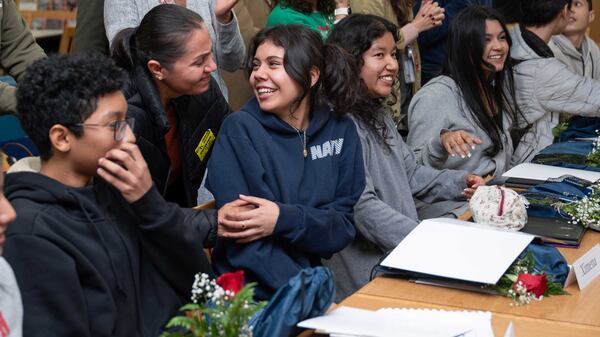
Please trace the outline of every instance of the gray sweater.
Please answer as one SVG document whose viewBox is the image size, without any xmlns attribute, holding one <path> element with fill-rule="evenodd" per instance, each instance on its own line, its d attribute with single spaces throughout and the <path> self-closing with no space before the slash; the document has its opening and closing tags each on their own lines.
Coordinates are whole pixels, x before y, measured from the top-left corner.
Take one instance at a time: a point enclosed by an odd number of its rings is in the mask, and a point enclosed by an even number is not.
<svg viewBox="0 0 600 337">
<path fill-rule="evenodd" d="M 408 110 L 409 132 L 407 142 L 416 154 L 418 161 L 424 165 L 440 169 L 445 168 L 466 170 L 482 176 L 490 174 L 499 179 L 503 173 L 509 169 L 509 165 L 513 150 L 510 129 L 511 122 L 508 116 L 504 118 L 502 138 L 502 149 L 492 157 L 489 153 L 493 145 L 491 139 L 483 129 L 479 127 L 471 114 L 454 80 L 447 76 L 440 76 L 430 80 L 413 98 Z M 440 133 L 443 129 L 454 131 L 463 130 L 482 140 L 482 144 L 476 146 L 471 152 L 471 158 L 450 157 L 440 141 Z"/>
<path fill-rule="evenodd" d="M 387 142 L 391 145 L 391 151 L 385 150 L 363 125 L 355 120 L 362 147 L 366 178 L 366 186 L 354 209 L 355 224 L 357 232 L 356 237 L 351 244 L 328 260 L 322 262 L 334 272 L 336 288 L 336 301 L 343 299 L 357 290 L 369 281 L 370 271 L 386 253 L 395 247 L 419 222 L 413 197 L 429 202 L 459 198 L 466 185 L 465 178 L 468 172 L 448 170 L 441 171 L 417 164 L 415 156 L 395 130 L 395 126 L 390 116 L 385 113 L 385 122 L 390 134 Z"/>
<path fill-rule="evenodd" d="M 6 322 L 8 329 L 8 333 L 7 337 L 22 337 L 23 308 L 19 289 L 13 272 L 10 266 L 3 257 L 0 256 L 0 335 L 4 337 L 2 326 L 2 322 Z"/>
<path fill-rule="evenodd" d="M 233 20 L 227 24 L 223 24 L 218 21 L 214 11 L 217 0 L 187 0 L 186 8 L 196 12 L 202 17 L 207 28 L 212 42 L 212 50 L 217 66 L 221 69 L 233 72 L 239 69 L 245 60 L 245 45 L 239 29 L 237 19 L 234 14 Z M 104 21 L 106 30 L 106 34 L 110 44 L 117 33 L 126 28 L 131 27 L 137 27 L 146 13 L 159 4 L 159 0 L 105 0 L 104 7 Z M 211 73 L 217 81 L 224 97 L 228 99 L 228 92 L 224 81 L 218 71 Z"/>
<path fill-rule="evenodd" d="M 566 65 L 573 73 L 598 80 L 600 79 L 600 49 L 594 41 L 587 36 L 585 36 L 582 42 L 581 50 L 576 49 L 575 47 L 568 38 L 561 34 L 552 37 L 549 45 L 557 59 Z"/>
</svg>

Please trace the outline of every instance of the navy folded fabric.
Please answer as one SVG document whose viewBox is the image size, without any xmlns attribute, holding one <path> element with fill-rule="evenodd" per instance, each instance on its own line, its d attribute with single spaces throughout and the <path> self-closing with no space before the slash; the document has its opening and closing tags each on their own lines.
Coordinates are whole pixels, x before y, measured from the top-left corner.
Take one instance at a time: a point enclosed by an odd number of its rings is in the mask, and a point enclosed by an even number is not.
<svg viewBox="0 0 600 337">
<path fill-rule="evenodd" d="M 301 332 L 295 325 L 305 319 L 323 315 L 333 302 L 335 291 L 332 273 L 324 267 L 302 269 L 299 274 L 289 280 L 287 284 L 278 289 L 265 308 L 254 317 L 250 323 L 253 328 L 253 337 L 281 336 L 296 336 Z"/>
<path fill-rule="evenodd" d="M 559 251 L 555 247 L 541 244 L 532 244 L 529 245 L 520 256 L 521 259 L 529 252 L 531 252 L 535 261 L 534 272 L 539 273 L 546 272 L 549 281 L 557 282 L 564 285 L 569 272 L 569 268 L 565 259 Z"/>
<path fill-rule="evenodd" d="M 568 141 L 570 142 L 556 143 L 552 144 L 542 150 L 532 159 L 532 163 L 585 170 L 596 171 L 600 172 L 600 167 L 591 166 L 586 164 L 587 155 L 593 150 L 593 142 L 589 141 Z"/>
<path fill-rule="evenodd" d="M 531 187 L 521 194 L 529 201 L 529 205 L 527 209 L 528 216 L 551 218 L 561 218 L 570 219 L 570 216 L 559 211 L 555 205 L 558 203 L 568 203 L 577 201 L 589 194 L 592 191 L 588 188 L 589 184 L 582 183 L 576 179 L 565 178 L 560 182 L 547 182 L 537 185 Z"/>
<path fill-rule="evenodd" d="M 600 130 L 600 118 L 594 117 L 586 117 L 576 116 L 570 119 L 569 124 L 566 130 L 562 132 L 559 136 L 559 142 L 563 142 L 571 140 L 575 140 L 577 138 L 581 138 L 598 137 L 598 130 Z"/>
</svg>

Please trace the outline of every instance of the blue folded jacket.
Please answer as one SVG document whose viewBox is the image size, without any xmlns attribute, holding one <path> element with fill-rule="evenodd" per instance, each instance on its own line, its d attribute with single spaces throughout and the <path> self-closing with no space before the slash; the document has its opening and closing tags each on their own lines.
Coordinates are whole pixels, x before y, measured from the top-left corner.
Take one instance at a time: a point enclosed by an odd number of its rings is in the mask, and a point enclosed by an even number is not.
<svg viewBox="0 0 600 337">
<path fill-rule="evenodd" d="M 592 190 L 588 188 L 590 184 L 574 177 L 566 177 L 558 182 L 552 182 L 550 181 L 537 185 L 531 187 L 521 194 L 529 200 L 529 205 L 527 209 L 528 216 L 551 218 L 561 218 L 570 219 L 570 216 L 559 211 L 555 205 L 560 202 L 567 203 L 577 201 L 589 194 Z"/>
<path fill-rule="evenodd" d="M 594 117 L 588 117 L 576 116 L 570 119 L 569 124 L 566 130 L 562 132 L 559 136 L 559 142 L 563 142 L 580 138 L 598 137 L 598 130 L 600 130 L 600 118 Z"/>
<path fill-rule="evenodd" d="M 534 272 L 539 273 L 546 272 L 549 281 L 557 282 L 564 285 L 569 272 L 569 268 L 565 259 L 559 251 L 555 247 L 546 245 L 531 243 L 533 244 L 528 245 L 524 251 L 520 256 L 520 258 L 524 257 L 528 252 L 532 253 L 534 260 Z"/>
<path fill-rule="evenodd" d="M 297 336 L 301 331 L 295 326 L 302 320 L 323 315 L 333 302 L 335 291 L 332 273 L 326 267 L 315 267 L 301 270 L 299 274 L 290 279 L 287 284 L 278 289 L 265 308 L 254 317 L 250 323 L 253 329 L 253 337 L 279 336 Z"/>
<path fill-rule="evenodd" d="M 540 151 L 532 160 L 533 163 L 554 166 L 595 171 L 600 171 L 600 167 L 591 166 L 586 164 L 587 156 L 593 149 L 593 142 L 589 141 L 568 141 L 570 142 L 556 143 L 552 144 Z"/>
</svg>

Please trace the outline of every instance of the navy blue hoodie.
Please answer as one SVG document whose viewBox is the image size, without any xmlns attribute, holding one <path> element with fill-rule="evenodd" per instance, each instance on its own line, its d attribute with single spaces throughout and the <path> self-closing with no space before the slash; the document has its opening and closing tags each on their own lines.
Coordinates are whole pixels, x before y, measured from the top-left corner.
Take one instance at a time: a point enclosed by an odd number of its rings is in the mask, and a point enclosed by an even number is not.
<svg viewBox="0 0 600 337">
<path fill-rule="evenodd" d="M 219 239 L 213 253 L 214 267 L 217 273 L 244 269 L 247 281 L 258 282 L 256 297 L 260 299 L 269 299 L 275 291 L 303 268 L 319 265 L 321 258 L 328 258 L 351 242 L 355 234 L 352 212 L 353 206 L 364 189 L 364 171 L 360 142 L 353 122 L 347 117 L 339 117 L 324 107 L 313 109 L 307 133 L 307 158 L 303 154 L 303 134 L 274 115 L 260 110 L 257 100 L 253 98 L 239 111 L 226 118 L 218 137 L 209 163 L 207 185 L 216 198 L 217 208 L 237 199 L 240 194 L 251 195 L 277 202 L 280 213 L 272 235 L 247 244 L 238 244 L 233 240 Z"/>
</svg>

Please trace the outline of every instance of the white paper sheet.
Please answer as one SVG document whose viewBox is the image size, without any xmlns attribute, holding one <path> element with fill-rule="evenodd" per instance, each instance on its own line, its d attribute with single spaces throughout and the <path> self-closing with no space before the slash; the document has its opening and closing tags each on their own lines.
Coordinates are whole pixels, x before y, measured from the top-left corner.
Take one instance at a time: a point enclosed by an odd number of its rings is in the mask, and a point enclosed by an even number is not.
<svg viewBox="0 0 600 337">
<path fill-rule="evenodd" d="M 376 311 L 371 311 L 347 307 L 339 307 L 334 311 L 324 316 L 313 318 L 299 323 L 298 327 L 313 329 L 319 332 L 337 336 L 391 337 L 452 337 L 461 335 L 467 337 L 494 337 L 491 326 L 491 313 L 485 312 L 447 311 L 428 309 L 407 309 L 403 308 L 383 309 Z"/>
<path fill-rule="evenodd" d="M 381 264 L 386 267 L 467 281 L 489 284 L 495 284 L 523 250 L 533 240 L 534 236 L 524 233 L 495 230 L 488 227 L 479 226 L 474 223 L 452 219 L 439 218 L 422 221 L 388 256 Z"/>
<path fill-rule="evenodd" d="M 491 313 L 479 311 L 450 311 L 434 309 L 389 308 L 385 308 L 377 311 L 377 315 L 383 315 L 388 320 L 397 320 L 402 322 L 406 322 L 407 326 L 414 327 L 418 327 L 424 325 L 434 325 L 443 331 L 454 331 L 465 330 L 461 335 L 463 337 L 494 337 L 491 321 Z"/>
<path fill-rule="evenodd" d="M 503 174 L 503 177 L 509 178 L 532 179 L 532 180 L 545 181 L 549 178 L 557 178 L 563 175 L 570 175 L 587 180 L 591 182 L 594 182 L 600 179 L 600 172 L 582 170 L 530 163 L 524 163 L 516 166 Z"/>
</svg>

